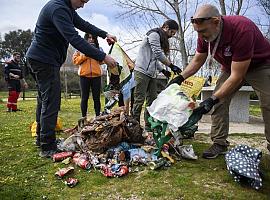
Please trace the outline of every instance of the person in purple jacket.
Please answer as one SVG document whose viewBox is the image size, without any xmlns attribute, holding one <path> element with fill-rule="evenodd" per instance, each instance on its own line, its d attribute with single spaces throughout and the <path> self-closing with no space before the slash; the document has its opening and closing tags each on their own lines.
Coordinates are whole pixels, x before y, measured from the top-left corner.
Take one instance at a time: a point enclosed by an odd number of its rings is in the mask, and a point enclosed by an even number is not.
<svg viewBox="0 0 270 200">
<path fill-rule="evenodd" d="M 110 67 L 116 67 L 116 63 L 114 59 L 98 49 L 94 47 L 79 35 L 75 28 L 87 33 L 95 35 L 107 40 L 111 43 L 116 41 L 116 37 L 100 29 L 84 20 L 77 14 L 76 10 L 83 7 L 89 0 L 51 0 L 43 7 L 39 15 L 35 28 L 33 41 L 27 52 L 26 56 L 36 80 L 38 89 L 38 101 L 36 113 L 37 129 L 37 139 L 36 143 L 41 149 L 39 156 L 44 157 L 51 157 L 57 150 L 55 128 L 57 120 L 58 112 L 60 108 L 61 95 L 60 86 L 60 68 L 66 58 L 68 45 L 70 44 L 85 55 L 106 64 Z"/>
<path fill-rule="evenodd" d="M 221 16 L 218 10 L 215 6 L 207 4 L 200 7 L 191 19 L 194 29 L 198 32 L 197 48 L 195 56 L 182 73 L 170 82 L 170 84 L 175 83 L 181 84 L 184 80 L 197 72 L 206 61 L 209 51 L 210 53 L 210 65 L 213 58 L 217 60 L 222 65 L 222 71 L 212 96 L 201 103 L 199 107 L 204 115 L 214 107 L 211 117 L 212 121 L 211 133 L 210 133 L 213 145 L 203 153 L 202 158 L 216 158 L 220 154 L 225 154 L 230 143 L 227 141 L 229 128 L 229 107 L 232 97 L 241 86 L 246 83 L 250 84 L 259 96 L 262 113 L 265 125 L 265 135 L 268 143 L 267 147 L 270 152 L 270 60 L 270 43 L 263 35 L 254 22 L 243 16 Z"/>
</svg>

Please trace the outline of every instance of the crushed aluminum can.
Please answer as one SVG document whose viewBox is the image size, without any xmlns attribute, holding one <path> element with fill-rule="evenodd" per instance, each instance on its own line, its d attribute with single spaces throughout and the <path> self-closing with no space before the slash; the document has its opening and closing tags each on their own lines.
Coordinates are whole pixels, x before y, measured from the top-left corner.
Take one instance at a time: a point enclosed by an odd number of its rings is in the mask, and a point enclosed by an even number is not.
<svg viewBox="0 0 270 200">
<path fill-rule="evenodd" d="M 77 158 L 81 156 L 81 153 L 75 153 L 73 156 L 73 158 Z"/>
<path fill-rule="evenodd" d="M 101 171 L 104 176 L 109 177 L 114 177 L 114 175 L 110 167 L 106 165 L 102 165 L 101 167 Z"/>
<path fill-rule="evenodd" d="M 55 175 L 56 176 L 60 179 L 61 179 L 66 175 L 72 173 L 74 171 L 74 167 L 66 167 L 68 168 L 63 168 L 56 172 Z"/>
<path fill-rule="evenodd" d="M 82 154 L 78 157 L 73 157 L 73 161 L 75 164 L 83 169 L 88 170 L 91 168 L 91 164 L 90 162 L 84 154 Z"/>
<path fill-rule="evenodd" d="M 127 166 L 126 165 L 122 165 L 120 168 L 119 172 L 117 172 L 117 176 L 120 176 L 118 177 L 123 176 L 129 173 L 129 170 Z"/>
<path fill-rule="evenodd" d="M 166 163 L 167 163 L 165 159 L 159 158 L 161 159 L 157 159 L 159 160 L 149 162 L 148 165 L 151 170 L 155 170 L 162 167 L 163 165 L 164 167 Z"/>
<path fill-rule="evenodd" d="M 69 157 L 72 157 L 73 156 L 73 152 L 60 152 L 62 153 L 58 153 L 54 154 L 52 158 L 54 162 L 59 162 L 64 160 Z"/>
<path fill-rule="evenodd" d="M 78 179 L 74 178 L 68 178 L 64 183 L 71 188 L 72 188 L 77 185 L 78 181 L 79 183 Z"/>
</svg>

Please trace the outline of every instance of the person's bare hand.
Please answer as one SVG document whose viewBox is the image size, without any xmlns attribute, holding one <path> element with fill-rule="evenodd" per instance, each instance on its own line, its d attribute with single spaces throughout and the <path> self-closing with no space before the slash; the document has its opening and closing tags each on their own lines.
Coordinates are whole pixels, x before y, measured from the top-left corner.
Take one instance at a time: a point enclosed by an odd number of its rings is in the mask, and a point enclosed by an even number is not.
<svg viewBox="0 0 270 200">
<path fill-rule="evenodd" d="M 28 89 L 28 84 L 25 82 L 23 85 L 24 89 Z"/>
<path fill-rule="evenodd" d="M 105 65 L 106 63 L 108 67 L 112 68 L 116 67 L 117 63 L 111 56 L 107 55 L 106 54 L 104 61 Z"/>
<path fill-rule="evenodd" d="M 106 35 L 107 39 L 106 39 L 109 45 L 113 44 L 113 43 L 117 42 L 117 40 L 116 36 L 109 34 Z"/>
<path fill-rule="evenodd" d="M 13 76 L 15 79 L 19 79 L 21 77 L 19 75 L 15 75 Z"/>
</svg>

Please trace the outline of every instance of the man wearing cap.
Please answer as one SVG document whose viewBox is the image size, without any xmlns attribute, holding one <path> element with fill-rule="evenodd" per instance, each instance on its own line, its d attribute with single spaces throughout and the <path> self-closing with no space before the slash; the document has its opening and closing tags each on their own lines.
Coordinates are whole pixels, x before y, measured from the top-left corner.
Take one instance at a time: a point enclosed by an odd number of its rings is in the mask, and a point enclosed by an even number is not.
<svg viewBox="0 0 270 200">
<path fill-rule="evenodd" d="M 205 62 L 207 58 L 210 47 L 210 64 L 213 57 L 222 65 L 222 72 L 219 77 L 217 84 L 212 96 L 201 103 L 199 107 L 205 115 L 214 107 L 211 117 L 212 121 L 211 133 L 210 133 L 213 144 L 208 150 L 204 151 L 202 156 L 209 159 L 225 153 L 230 143 L 227 141 L 229 128 L 229 106 L 232 98 L 238 89 L 245 83 L 250 84 L 256 92 L 260 100 L 260 104 L 265 125 L 265 134 L 268 144 L 268 149 L 270 152 L 270 60 L 270 43 L 263 35 L 256 25 L 249 19 L 243 16 L 221 16 L 218 10 L 215 6 L 207 4 L 200 7 L 191 19 L 194 28 L 198 35 L 196 54 L 189 64 L 181 74 L 181 75 L 171 81 L 170 84 L 175 83 L 181 84 L 183 80 L 191 76 L 197 72 Z"/>
<path fill-rule="evenodd" d="M 87 33 L 102 37 L 103 39 L 107 38 L 108 41 L 112 42 L 116 41 L 116 37 L 96 27 L 88 22 L 83 20 L 77 13 L 76 10 L 83 7 L 89 0 L 50 0 L 42 9 L 38 18 L 34 34 L 34 38 L 28 50 L 27 55 L 31 69 L 35 76 L 38 88 L 38 101 L 36 117 L 37 125 L 37 135 L 40 131 L 40 135 L 37 139 L 36 143 L 41 149 L 39 156 L 44 157 L 50 157 L 57 151 L 55 130 L 58 112 L 60 108 L 61 93 L 60 84 L 60 68 L 66 58 L 68 45 L 70 44 L 85 55 L 101 62 L 102 61 L 110 67 L 116 67 L 116 63 L 114 59 L 98 49 L 94 47 L 79 35 L 75 28 Z"/>
<path fill-rule="evenodd" d="M 21 110 L 17 108 L 17 101 L 20 95 L 21 89 L 21 82 L 22 80 L 23 87 L 26 88 L 28 87 L 23 75 L 23 71 L 20 65 L 19 66 L 20 60 L 20 54 L 19 52 L 15 52 L 14 51 L 12 60 L 8 61 L 6 64 L 4 69 L 5 79 L 7 82 L 9 93 L 9 95 L 7 103 L 7 112 L 14 112 L 19 111 Z"/>
</svg>

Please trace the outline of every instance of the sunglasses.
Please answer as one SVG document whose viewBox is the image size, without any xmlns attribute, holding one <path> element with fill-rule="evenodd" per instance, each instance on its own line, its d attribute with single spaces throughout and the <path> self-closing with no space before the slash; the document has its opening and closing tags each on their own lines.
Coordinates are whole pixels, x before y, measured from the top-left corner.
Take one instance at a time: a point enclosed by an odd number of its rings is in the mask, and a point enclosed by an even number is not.
<svg viewBox="0 0 270 200">
<path fill-rule="evenodd" d="M 212 17 L 202 18 L 195 18 L 191 17 L 191 22 L 192 24 L 196 24 L 200 25 L 201 24 L 205 21 L 212 19 Z"/>
</svg>

